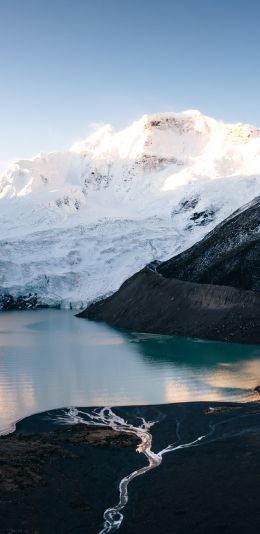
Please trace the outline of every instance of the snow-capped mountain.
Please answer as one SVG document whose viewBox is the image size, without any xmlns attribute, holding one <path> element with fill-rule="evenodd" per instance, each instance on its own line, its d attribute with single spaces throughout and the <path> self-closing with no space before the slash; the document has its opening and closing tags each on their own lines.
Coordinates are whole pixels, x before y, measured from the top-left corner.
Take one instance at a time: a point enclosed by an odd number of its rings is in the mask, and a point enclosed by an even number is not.
<svg viewBox="0 0 260 534">
<path fill-rule="evenodd" d="M 13 163 L 0 179 L 0 292 L 15 295 L 37 293 L 39 301 L 47 304 L 80 307 L 117 289 L 124 280 L 153 259 L 165 260 L 195 243 L 217 224 L 260 193 L 260 130 L 250 125 L 221 123 L 194 110 L 181 113 L 160 113 L 143 117 L 119 133 L 109 125 L 103 126 L 86 139 L 73 145 L 69 151 L 38 155 L 34 158 Z"/>
</svg>

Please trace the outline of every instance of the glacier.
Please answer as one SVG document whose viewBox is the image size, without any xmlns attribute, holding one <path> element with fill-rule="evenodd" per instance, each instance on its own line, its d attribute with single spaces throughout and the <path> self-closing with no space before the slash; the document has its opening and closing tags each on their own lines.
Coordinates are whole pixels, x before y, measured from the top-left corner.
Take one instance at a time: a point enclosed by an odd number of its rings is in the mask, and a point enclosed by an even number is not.
<svg viewBox="0 0 260 534">
<path fill-rule="evenodd" d="M 13 162 L 0 178 L 0 295 L 22 295 L 37 294 L 38 302 L 52 306 L 80 308 L 117 290 L 124 280 L 153 260 L 165 260 L 191 246 L 233 212 L 260 194 L 260 129 L 246 124 L 227 124 L 204 115 L 195 109 L 179 113 L 160 113 L 145 115 L 123 130 L 118 132 L 109 125 L 102 126 L 84 140 L 76 143 L 68 150 L 63 152 L 41 153 L 31 159 Z"/>
</svg>

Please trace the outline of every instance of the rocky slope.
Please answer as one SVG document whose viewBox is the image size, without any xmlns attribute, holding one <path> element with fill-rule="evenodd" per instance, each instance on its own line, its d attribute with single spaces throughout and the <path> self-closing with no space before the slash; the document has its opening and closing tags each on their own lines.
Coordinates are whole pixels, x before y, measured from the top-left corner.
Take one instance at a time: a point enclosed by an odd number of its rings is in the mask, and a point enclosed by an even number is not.
<svg viewBox="0 0 260 534">
<path fill-rule="evenodd" d="M 260 293 L 256 291 L 249 291 L 242 288 L 259 289 L 260 234 L 259 229 L 259 200 L 255 199 L 251 204 L 232 216 L 220 225 L 200 242 L 187 251 L 168 261 L 158 265 L 154 262 L 127 280 L 113 296 L 92 305 L 78 316 L 103 320 L 115 326 L 137 331 L 166 334 L 172 334 L 227 341 L 253 343 L 260 343 Z M 226 285 L 216 285 L 217 281 Z M 182 280 L 175 279 L 178 275 Z"/>
<path fill-rule="evenodd" d="M 30 160 L 13 163 L 0 179 L 0 294 L 16 300 L 21 296 L 25 299 L 37 293 L 37 306 L 48 305 L 81 307 L 98 298 L 110 294 L 118 288 L 122 282 L 147 263 L 155 259 L 164 260 L 179 253 L 195 243 L 235 210 L 258 195 L 260 190 L 260 131 L 251 125 L 221 123 L 193 110 L 182 113 L 160 113 L 143 117 L 121 132 L 117 132 L 109 125 L 104 126 L 83 141 L 72 146 L 70 150 L 60 153 L 41 154 Z"/>
<path fill-rule="evenodd" d="M 231 217 L 220 224 L 202 240 L 189 249 L 158 266 L 158 272 L 165 277 L 195 282 L 217 284 L 260 291 L 260 196 L 248 205 L 235 212 Z"/>
</svg>

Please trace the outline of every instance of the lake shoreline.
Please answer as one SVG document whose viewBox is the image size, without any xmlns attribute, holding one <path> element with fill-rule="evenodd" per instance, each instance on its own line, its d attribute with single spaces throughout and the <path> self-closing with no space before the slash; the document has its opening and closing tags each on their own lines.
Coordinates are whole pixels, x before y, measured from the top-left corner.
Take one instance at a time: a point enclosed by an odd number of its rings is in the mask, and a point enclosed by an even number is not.
<svg viewBox="0 0 260 534">
<path fill-rule="evenodd" d="M 29 415 L 64 406 L 111 406 L 161 404 L 169 402 L 180 402 L 209 400 L 243 402 L 251 399 L 252 391 L 260 382 L 260 345 L 232 344 L 198 340 L 189 338 L 132 333 L 113 328 L 99 322 L 77 319 L 71 310 L 33 310 L 32 311 L 2 312 L 0 324 L 0 390 L 5 392 L 0 415 L 0 429 L 6 428 L 14 422 Z"/>
<path fill-rule="evenodd" d="M 248 403 L 232 403 L 202 402 L 120 407 L 113 409 L 119 416 L 139 424 L 141 416 L 147 421 L 158 421 L 151 429 L 153 439 L 152 450 L 158 451 L 180 438 L 181 442 L 190 442 L 199 435 L 208 435 L 200 445 L 166 454 L 160 466 L 147 474 L 134 480 L 129 486 L 129 501 L 124 511 L 124 519 L 119 530 L 123 534 L 147 534 L 168 534 L 174 523 L 174 533 L 183 534 L 189 530 L 199 534 L 206 532 L 210 522 L 210 531 L 215 534 L 220 530 L 231 533 L 244 532 L 259 528 L 258 500 L 260 424 L 260 405 L 257 401 Z M 99 429 L 84 425 L 60 426 L 59 418 L 64 416 L 64 410 L 54 410 L 31 416 L 18 422 L 14 433 L 0 438 L 2 482 L 0 496 L 1 532 L 46 533 L 54 532 L 65 533 L 72 532 L 94 534 L 101 531 L 103 514 L 106 508 L 118 502 L 118 484 L 122 477 L 147 464 L 146 458 L 135 451 L 139 441 L 133 434 L 117 433 L 110 429 Z M 216 429 L 212 432 L 208 430 L 212 427 Z M 83 408 L 88 412 L 93 409 Z"/>
<path fill-rule="evenodd" d="M 105 322 L 113 327 L 125 329 L 134 332 L 141 332 L 166 335 L 185 336 L 198 339 L 232 343 L 255 344 L 260 344 L 260 297 L 258 292 L 227 286 L 186 281 L 175 278 L 167 278 L 147 266 L 125 281 L 114 294 L 89 305 L 86 309 L 78 313 L 76 317 Z"/>
</svg>

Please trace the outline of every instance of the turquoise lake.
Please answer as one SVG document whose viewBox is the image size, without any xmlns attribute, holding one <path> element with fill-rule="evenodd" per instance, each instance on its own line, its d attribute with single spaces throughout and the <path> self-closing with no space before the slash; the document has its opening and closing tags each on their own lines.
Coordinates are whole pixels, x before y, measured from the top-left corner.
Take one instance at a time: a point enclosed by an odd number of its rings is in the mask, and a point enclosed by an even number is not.
<svg viewBox="0 0 260 534">
<path fill-rule="evenodd" d="M 204 400 L 221 401 L 239 401 L 253 398 L 253 388 L 260 384 L 260 345 L 239 345 L 205 341 L 176 337 L 130 333 L 114 329 L 102 323 L 98 323 L 76 318 L 72 311 L 52 310 L 9 312 L 0 314 L 0 429 L 4 429 L 19 419 L 30 414 L 54 408 L 69 406 L 91 406 L 145 404 L 150 404 Z"/>
</svg>

